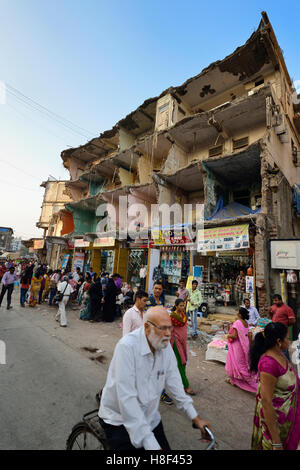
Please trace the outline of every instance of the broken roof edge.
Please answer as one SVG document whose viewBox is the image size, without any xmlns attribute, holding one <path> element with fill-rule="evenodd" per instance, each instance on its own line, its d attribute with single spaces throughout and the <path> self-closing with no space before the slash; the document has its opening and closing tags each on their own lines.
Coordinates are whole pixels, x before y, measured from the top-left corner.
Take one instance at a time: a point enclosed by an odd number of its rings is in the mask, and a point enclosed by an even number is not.
<svg viewBox="0 0 300 470">
<path fill-rule="evenodd" d="M 195 167 L 197 166 L 200 172 L 204 172 L 203 171 L 201 164 L 202 160 L 196 160 L 198 161 L 194 161 L 190 162 L 186 165 L 176 170 L 175 172 L 171 173 L 165 173 L 162 171 L 161 171 L 155 174 L 157 175 L 163 179 L 166 177 L 173 177 L 177 175 L 185 170 L 187 170 L 192 167 L 195 166 Z"/>
<path fill-rule="evenodd" d="M 271 41 L 275 50 L 275 52 L 278 56 L 280 62 L 283 68 L 285 74 L 288 81 L 288 83 L 293 89 L 293 83 L 290 76 L 282 53 L 282 49 L 280 47 L 275 33 L 272 25 L 266 12 L 262 10 L 261 14 L 262 18 L 260 23 L 259 25 L 259 29 L 262 28 L 266 28 L 269 30 Z"/>
<path fill-rule="evenodd" d="M 264 142 L 265 136 L 261 138 L 252 143 L 246 147 L 235 152 L 232 152 L 229 154 L 213 157 L 209 157 L 200 161 L 204 170 L 207 171 L 205 167 L 207 166 L 204 164 L 211 162 L 221 160 L 228 160 L 235 157 L 238 157 L 239 155 L 247 153 L 249 151 L 257 149 L 258 150 L 263 151 L 264 147 Z"/>
<path fill-rule="evenodd" d="M 65 209 L 69 211 L 73 212 L 73 209 L 80 209 L 89 210 L 89 209 L 85 207 L 81 207 L 83 206 L 83 204 L 90 202 L 96 202 L 94 203 L 101 202 L 105 202 L 102 198 L 102 193 L 95 194 L 97 195 L 86 197 L 88 198 L 83 198 L 78 201 L 75 201 L 69 202 L 65 204 Z"/>
<path fill-rule="evenodd" d="M 268 96 L 273 96 L 271 85 L 267 84 L 262 87 L 250 96 L 245 96 L 237 98 L 231 102 L 227 102 L 217 107 L 210 110 L 200 112 L 187 116 L 183 118 L 177 122 L 172 126 L 160 132 L 162 134 L 166 134 L 179 127 L 194 119 L 196 119 L 202 116 L 207 116 L 205 117 L 210 118 L 213 114 L 218 113 L 230 107 L 234 108 L 234 107 L 239 105 L 247 101 L 251 101 L 257 97 L 261 95 Z"/>
<path fill-rule="evenodd" d="M 256 221 L 252 219 L 256 219 L 259 216 L 265 214 L 259 213 L 255 214 L 252 214 L 240 216 L 234 218 L 228 219 L 216 219 L 209 221 L 211 220 L 204 220 L 204 227 L 206 228 L 222 226 L 226 226 L 237 225 L 242 222 L 249 222 L 250 225 L 256 226 L 255 222 Z"/>
<path fill-rule="evenodd" d="M 103 195 L 112 195 L 117 192 L 123 192 L 127 194 L 130 194 L 130 190 L 133 189 L 137 190 L 140 189 L 146 188 L 151 186 L 155 184 L 154 183 L 153 180 L 151 183 L 137 184 L 124 185 L 124 186 L 109 190 L 104 192 Z"/>
</svg>

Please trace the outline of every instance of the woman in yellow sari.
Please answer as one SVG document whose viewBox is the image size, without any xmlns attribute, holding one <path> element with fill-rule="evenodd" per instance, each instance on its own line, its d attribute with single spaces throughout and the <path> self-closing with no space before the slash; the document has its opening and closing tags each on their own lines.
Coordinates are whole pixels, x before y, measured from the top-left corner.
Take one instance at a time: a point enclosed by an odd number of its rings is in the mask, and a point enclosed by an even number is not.
<svg viewBox="0 0 300 470">
<path fill-rule="evenodd" d="M 41 289 L 41 285 L 42 279 L 43 277 L 41 273 L 37 271 L 33 276 L 31 281 L 31 285 L 29 302 L 29 306 L 34 308 L 38 301 L 40 289 Z"/>
<path fill-rule="evenodd" d="M 47 272 L 46 272 L 44 276 L 45 280 L 45 284 L 44 289 L 42 293 L 42 301 L 45 301 L 45 298 L 49 296 L 50 288 L 50 276 L 51 276 L 53 272 L 51 269 Z"/>
</svg>

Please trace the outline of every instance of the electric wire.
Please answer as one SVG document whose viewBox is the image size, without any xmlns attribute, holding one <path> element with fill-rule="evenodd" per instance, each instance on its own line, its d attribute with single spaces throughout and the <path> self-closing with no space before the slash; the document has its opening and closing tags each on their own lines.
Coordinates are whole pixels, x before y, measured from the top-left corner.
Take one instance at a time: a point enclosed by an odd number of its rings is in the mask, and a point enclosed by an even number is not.
<svg viewBox="0 0 300 470">
<path fill-rule="evenodd" d="M 25 190 L 28 191 L 39 192 L 41 191 L 37 189 L 27 188 L 23 187 L 18 185 L 13 182 L 12 182 L 5 180 L 0 179 L 0 182 L 6 184 L 10 186 L 13 186 L 19 189 Z"/>
<path fill-rule="evenodd" d="M 78 136 L 83 137 L 88 140 L 91 138 L 86 135 L 73 129 L 69 126 L 55 119 L 51 118 L 41 110 L 34 106 L 29 103 L 22 98 L 7 90 L 9 94 L 10 95 L 14 97 L 18 102 L 26 106 L 29 110 L 38 112 L 39 113 L 45 118 L 49 118 L 53 120 L 57 126 L 64 126 L 64 131 L 70 132 L 74 135 Z"/>
<path fill-rule="evenodd" d="M 66 143 L 65 139 L 61 136 L 59 136 L 55 133 L 51 131 L 43 126 L 40 125 L 40 122 L 30 116 L 29 117 L 25 114 L 19 110 L 9 103 L 6 103 L 6 106 L 8 106 L 13 109 L 16 113 L 20 115 L 27 120 L 28 118 L 36 124 L 37 121 L 39 123 L 37 124 L 39 128 L 47 132 L 58 139 L 62 144 L 63 141 L 64 145 L 65 145 L 70 148 L 73 148 L 73 146 L 69 144 L 66 144 Z"/>
<path fill-rule="evenodd" d="M 32 107 L 42 112 L 49 117 L 59 122 L 66 127 L 74 130 L 79 134 L 89 139 L 98 134 L 88 130 L 82 127 L 52 111 L 48 108 L 40 104 L 36 101 L 26 95 L 7 83 L 6 82 L 7 91 L 15 96 L 19 95 L 19 99 L 27 100 Z"/>
</svg>

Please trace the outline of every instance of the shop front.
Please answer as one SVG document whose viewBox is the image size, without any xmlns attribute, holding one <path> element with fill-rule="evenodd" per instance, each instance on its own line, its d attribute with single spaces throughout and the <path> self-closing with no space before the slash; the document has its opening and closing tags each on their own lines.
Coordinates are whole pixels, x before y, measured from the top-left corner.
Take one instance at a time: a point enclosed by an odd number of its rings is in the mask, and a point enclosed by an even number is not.
<svg viewBox="0 0 300 470">
<path fill-rule="evenodd" d="M 85 239 L 75 239 L 74 246 L 73 268 L 73 272 L 76 268 L 76 267 L 80 267 L 83 273 L 84 273 L 90 270 L 92 257 L 92 249 L 91 245 L 93 245 L 88 241 L 83 240 Z"/>
<path fill-rule="evenodd" d="M 158 262 L 157 267 L 152 267 L 151 278 L 151 284 L 158 279 L 162 279 L 166 295 L 175 295 L 178 288 L 180 279 L 187 279 L 190 274 L 191 266 L 191 256 L 193 245 L 192 237 L 188 230 L 184 230 L 183 226 L 178 227 L 165 227 L 151 230 L 153 240 L 150 242 L 149 246 L 154 249 L 153 254 Z M 157 250 L 159 250 L 159 259 L 157 256 Z"/>
<path fill-rule="evenodd" d="M 276 286 L 277 291 L 282 297 L 284 303 L 287 303 L 294 311 L 296 318 L 296 323 L 290 330 L 290 340 L 295 340 L 299 334 L 300 328 L 300 311 L 299 307 L 300 303 L 300 240 L 291 239 L 277 240 L 270 240 L 271 268 L 270 274 L 273 286 Z"/>
<path fill-rule="evenodd" d="M 215 301 L 216 305 L 227 307 L 240 305 L 241 298 L 249 298 L 252 305 L 256 306 L 255 279 L 255 252 L 249 237 L 249 224 L 216 227 L 204 229 L 204 235 L 201 239 L 198 236 L 198 242 L 197 253 L 194 257 L 193 264 L 202 266 L 202 282 L 200 288 L 205 299 Z M 237 285 L 241 271 L 244 273 L 244 278 L 239 289 L 242 291 L 242 296 L 238 296 L 237 291 Z"/>
<path fill-rule="evenodd" d="M 103 269 L 110 274 L 113 274 L 114 268 L 115 258 L 116 244 L 116 240 L 111 237 L 102 238 L 98 238 L 94 239 L 93 245 L 92 256 L 91 260 L 93 271 L 99 274 L 101 271 Z"/>
<path fill-rule="evenodd" d="M 143 264 L 146 268 L 148 264 L 148 240 L 139 240 L 141 241 L 129 242 L 127 243 L 128 249 L 128 260 L 127 283 L 132 285 L 133 289 L 134 288 L 140 289 L 139 288 L 143 287 L 141 282 L 140 275 L 140 270 Z"/>
</svg>

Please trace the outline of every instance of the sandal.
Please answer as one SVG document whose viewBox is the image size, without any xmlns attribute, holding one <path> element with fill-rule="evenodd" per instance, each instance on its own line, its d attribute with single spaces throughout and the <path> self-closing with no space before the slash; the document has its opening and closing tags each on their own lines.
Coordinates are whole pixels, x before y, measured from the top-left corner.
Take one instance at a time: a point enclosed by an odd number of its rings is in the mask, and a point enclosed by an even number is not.
<svg viewBox="0 0 300 470">
<path fill-rule="evenodd" d="M 185 389 L 185 393 L 189 394 L 187 395 L 192 395 L 193 396 L 197 394 L 192 390 L 193 389 L 187 388 Z"/>
</svg>

